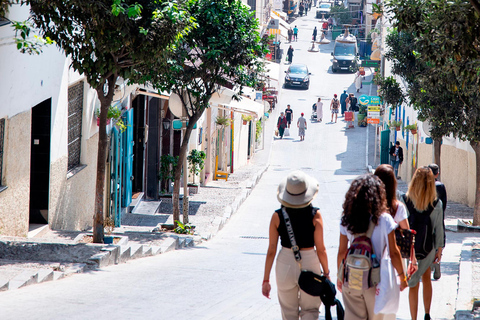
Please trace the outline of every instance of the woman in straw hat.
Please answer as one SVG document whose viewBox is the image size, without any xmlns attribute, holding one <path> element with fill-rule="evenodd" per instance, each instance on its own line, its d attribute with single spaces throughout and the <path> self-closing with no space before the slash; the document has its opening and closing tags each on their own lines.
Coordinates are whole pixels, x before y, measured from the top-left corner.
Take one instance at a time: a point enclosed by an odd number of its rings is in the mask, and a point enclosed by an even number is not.
<svg viewBox="0 0 480 320">
<path fill-rule="evenodd" d="M 276 274 L 278 297 L 282 313 L 282 319 L 286 320 L 297 319 L 318 319 L 321 300 L 302 291 L 297 284 L 300 273 L 300 267 L 295 259 L 282 210 L 285 208 L 290 220 L 297 244 L 300 249 L 302 268 L 320 274 L 322 269 L 324 275 L 329 277 L 328 261 L 323 234 L 323 221 L 320 211 L 312 206 L 311 203 L 318 193 L 319 185 L 317 180 L 299 171 L 294 171 L 284 178 L 278 187 L 277 196 L 282 208 L 275 211 L 270 222 L 269 233 L 269 245 L 266 258 L 264 277 L 262 288 L 262 294 L 269 299 L 271 287 L 269 281 L 271 269 L 275 258 L 279 236 L 282 247 L 277 257 Z"/>
</svg>

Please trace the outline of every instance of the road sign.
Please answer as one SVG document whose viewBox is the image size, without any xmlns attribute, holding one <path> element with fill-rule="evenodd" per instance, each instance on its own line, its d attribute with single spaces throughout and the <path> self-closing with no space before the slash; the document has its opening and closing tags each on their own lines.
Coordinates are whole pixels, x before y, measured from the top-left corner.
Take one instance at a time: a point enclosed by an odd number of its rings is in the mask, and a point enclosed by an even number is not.
<svg viewBox="0 0 480 320">
<path fill-rule="evenodd" d="M 372 60 L 362 60 L 361 62 L 361 66 L 364 67 L 371 67 L 378 68 L 380 65 L 380 61 Z"/>
<path fill-rule="evenodd" d="M 268 29 L 279 29 L 279 19 L 271 19 L 268 24 Z"/>
<path fill-rule="evenodd" d="M 367 118 L 367 123 L 372 124 L 378 124 L 380 123 L 380 119 L 378 118 Z"/>
</svg>

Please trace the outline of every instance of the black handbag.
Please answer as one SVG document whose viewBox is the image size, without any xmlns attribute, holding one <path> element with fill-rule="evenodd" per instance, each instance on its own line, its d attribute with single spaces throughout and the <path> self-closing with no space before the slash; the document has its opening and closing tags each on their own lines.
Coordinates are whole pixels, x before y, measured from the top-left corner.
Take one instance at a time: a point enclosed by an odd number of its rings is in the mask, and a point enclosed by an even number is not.
<svg viewBox="0 0 480 320">
<path fill-rule="evenodd" d="M 330 309 L 330 307 L 336 305 L 337 311 L 337 320 L 344 320 L 344 309 L 339 300 L 335 298 L 336 294 L 335 286 L 326 276 L 317 274 L 311 271 L 301 269 L 301 272 L 298 280 L 298 284 L 301 290 L 312 296 L 319 296 L 322 302 L 325 306 L 326 313 L 325 318 L 327 320 L 332 320 Z M 296 244 L 295 238 L 289 217 L 284 206 L 282 210 L 285 223 L 289 236 L 295 258 L 301 268 L 301 256 L 299 248 Z"/>
<path fill-rule="evenodd" d="M 395 233 L 396 243 L 400 251 L 402 258 L 409 259 L 411 258 L 411 253 L 414 246 L 416 230 L 406 229 L 402 229 L 399 227 L 395 229 Z"/>
</svg>

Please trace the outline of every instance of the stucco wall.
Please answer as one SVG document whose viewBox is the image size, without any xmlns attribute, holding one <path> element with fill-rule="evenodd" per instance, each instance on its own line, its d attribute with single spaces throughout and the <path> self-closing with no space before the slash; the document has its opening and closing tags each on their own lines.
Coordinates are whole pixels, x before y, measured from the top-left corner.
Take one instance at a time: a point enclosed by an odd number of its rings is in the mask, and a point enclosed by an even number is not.
<svg viewBox="0 0 480 320">
<path fill-rule="evenodd" d="M 63 157 L 52 163 L 51 168 L 49 225 L 52 229 L 67 230 L 85 230 L 92 226 L 93 221 L 95 197 L 96 165 L 98 142 L 98 133 L 91 138 L 85 141 L 86 150 L 82 150 L 82 159 L 87 159 L 80 164 L 87 166 L 85 168 L 67 180 L 66 176 L 68 159 L 67 157 Z"/>
<path fill-rule="evenodd" d="M 4 149 L 4 164 L 3 171 L 4 175 L 3 184 L 9 188 L 0 193 L 0 232 L 2 235 L 15 236 L 26 236 L 28 231 L 29 207 L 30 185 L 30 160 L 31 120 L 31 111 L 26 111 L 6 120 L 5 144 Z"/>
<path fill-rule="evenodd" d="M 469 206 L 473 207 L 475 202 L 475 177 L 476 173 L 475 166 L 475 156 L 472 150 L 465 150 L 452 145 L 443 144 L 441 151 L 441 181 L 445 184 L 447 191 L 448 201 L 453 201 L 465 204 Z M 413 175 L 412 156 L 413 145 L 409 144 L 409 151 L 405 147 L 405 141 L 400 140 L 404 151 L 404 163 L 400 171 L 400 175 L 403 181 L 409 183 Z M 417 167 L 426 166 L 433 162 L 433 148 L 431 144 L 420 143 L 418 147 L 418 162 Z"/>
<path fill-rule="evenodd" d="M 234 170 L 235 170 L 247 164 L 248 158 L 247 160 L 248 146 L 248 135 L 249 125 L 243 125 L 243 122 L 241 118 L 241 113 L 235 113 L 234 139 L 234 146 L 235 144 L 234 153 Z"/>
</svg>

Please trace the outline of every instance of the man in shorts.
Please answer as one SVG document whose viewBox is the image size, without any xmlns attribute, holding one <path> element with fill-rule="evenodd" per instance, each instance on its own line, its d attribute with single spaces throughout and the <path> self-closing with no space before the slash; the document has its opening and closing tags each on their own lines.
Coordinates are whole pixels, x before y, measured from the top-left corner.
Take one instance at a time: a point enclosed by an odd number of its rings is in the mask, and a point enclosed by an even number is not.
<svg viewBox="0 0 480 320">
<path fill-rule="evenodd" d="M 334 94 L 334 98 L 332 100 L 330 105 L 330 109 L 332 114 L 331 122 L 333 123 L 333 120 L 335 116 L 335 123 L 337 122 L 337 118 L 339 111 L 340 103 L 337 97 L 337 94 Z"/>
<path fill-rule="evenodd" d="M 286 110 L 285 108 L 285 116 L 287 121 L 288 127 L 289 129 L 290 127 L 290 125 L 293 118 L 293 111 L 288 103 L 287 108 Z"/>
</svg>

